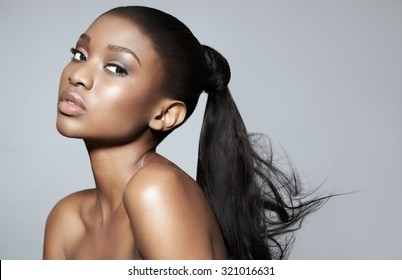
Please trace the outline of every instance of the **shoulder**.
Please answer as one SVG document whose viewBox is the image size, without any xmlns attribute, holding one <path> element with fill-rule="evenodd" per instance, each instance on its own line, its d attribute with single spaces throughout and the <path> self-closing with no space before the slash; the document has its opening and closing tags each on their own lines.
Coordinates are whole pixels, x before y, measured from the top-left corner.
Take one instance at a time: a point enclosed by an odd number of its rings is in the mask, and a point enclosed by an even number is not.
<svg viewBox="0 0 402 280">
<path fill-rule="evenodd" d="M 127 185 L 125 191 L 123 198 L 124 205 L 131 214 L 137 218 L 145 216 L 150 216 L 157 211 L 175 211 L 176 208 L 184 209 L 192 206 L 192 201 L 197 200 L 200 195 L 198 186 L 196 182 L 182 170 L 172 164 L 167 163 L 156 162 L 148 164 L 138 171 L 131 179 Z M 151 212 L 145 210 L 152 210 L 152 214 Z"/>
<path fill-rule="evenodd" d="M 188 191 L 189 188 L 193 188 L 197 185 L 195 181 L 183 171 L 173 164 L 168 162 L 153 162 L 147 164 L 136 173 L 127 184 L 124 198 L 131 198 L 131 193 L 136 195 L 133 197 L 144 199 L 151 199 L 150 194 L 159 195 L 165 195 L 181 193 Z"/>
<path fill-rule="evenodd" d="M 210 210 L 202 192 L 195 181 L 183 171 L 169 162 L 154 162 L 146 165 L 136 173 L 127 185 L 123 200 L 133 228 L 136 245 L 139 252 L 143 258 L 152 259 L 211 258 L 210 229 Z"/>
<path fill-rule="evenodd" d="M 71 194 L 60 200 L 53 208 L 49 214 L 46 222 L 43 258 L 48 259 L 60 259 L 64 258 L 65 246 L 77 231 L 82 224 L 81 213 L 86 201 L 94 197 L 94 190 L 85 190 Z"/>
<path fill-rule="evenodd" d="M 135 174 L 127 184 L 123 198 L 123 203 L 126 208 L 135 210 L 135 215 L 142 215 L 145 209 L 151 208 L 155 210 L 176 211 L 187 209 L 189 211 L 200 210 L 205 207 L 204 203 L 206 201 L 203 193 L 196 182 L 185 172 L 169 161 L 160 161 L 148 163 Z"/>
<path fill-rule="evenodd" d="M 88 200 L 94 197 L 95 192 L 93 188 L 88 190 L 85 190 L 70 194 L 59 201 L 53 208 L 50 213 L 48 217 L 48 222 L 66 222 L 71 219 L 79 218 L 80 211 Z M 65 218 L 62 220 L 58 219 L 60 218 Z"/>
</svg>

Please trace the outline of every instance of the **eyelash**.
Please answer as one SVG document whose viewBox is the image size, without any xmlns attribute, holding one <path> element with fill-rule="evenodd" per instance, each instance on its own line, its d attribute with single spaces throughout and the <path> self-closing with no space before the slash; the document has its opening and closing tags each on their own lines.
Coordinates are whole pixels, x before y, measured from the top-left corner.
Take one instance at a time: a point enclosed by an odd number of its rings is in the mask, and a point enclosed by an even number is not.
<svg viewBox="0 0 402 280">
<path fill-rule="evenodd" d="M 108 64 L 105 68 L 109 71 L 111 75 L 118 76 L 126 76 L 128 74 L 127 70 L 117 65 L 113 64 Z M 114 72 L 107 68 L 110 67 L 111 67 L 115 68 L 115 72 Z"/>
<path fill-rule="evenodd" d="M 115 64 L 108 64 L 105 68 L 108 70 L 111 75 L 116 76 L 126 76 L 128 73 L 128 71 L 122 67 Z M 73 60 L 76 61 L 80 62 L 81 61 L 86 61 L 87 58 L 85 56 L 82 52 L 75 48 L 71 48 L 70 50 L 73 55 Z M 110 67 L 115 68 L 115 71 L 112 71 L 109 69 Z M 77 56 L 78 54 L 78 58 Z"/>
<path fill-rule="evenodd" d="M 75 48 L 71 48 L 70 50 L 73 55 L 73 58 L 71 59 L 78 61 L 86 61 L 86 58 L 84 54 Z M 76 56 L 77 54 L 80 55 L 80 58 L 77 58 Z"/>
</svg>

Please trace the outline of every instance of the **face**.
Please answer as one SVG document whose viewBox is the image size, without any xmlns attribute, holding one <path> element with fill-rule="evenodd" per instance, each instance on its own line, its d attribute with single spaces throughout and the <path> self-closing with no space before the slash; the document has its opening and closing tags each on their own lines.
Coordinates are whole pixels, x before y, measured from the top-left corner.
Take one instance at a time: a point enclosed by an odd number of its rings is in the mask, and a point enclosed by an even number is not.
<svg viewBox="0 0 402 280">
<path fill-rule="evenodd" d="M 148 129 L 148 123 L 155 110 L 155 105 L 161 97 L 158 90 L 163 70 L 161 60 L 153 48 L 150 40 L 129 20 L 111 15 L 104 15 L 96 20 L 85 33 L 80 36 L 76 45 L 72 50 L 73 57 L 62 73 L 60 83 L 57 122 L 57 130 L 65 136 L 85 139 L 107 141 L 129 141 L 143 134 Z"/>
</svg>

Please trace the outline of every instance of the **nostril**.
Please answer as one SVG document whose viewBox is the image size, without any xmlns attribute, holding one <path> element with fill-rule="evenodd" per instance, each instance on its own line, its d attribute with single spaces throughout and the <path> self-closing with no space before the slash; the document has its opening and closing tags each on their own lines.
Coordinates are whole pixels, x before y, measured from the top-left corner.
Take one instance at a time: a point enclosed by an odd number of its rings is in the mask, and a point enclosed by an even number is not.
<svg viewBox="0 0 402 280">
<path fill-rule="evenodd" d="M 85 84 L 82 82 L 75 81 L 71 78 L 68 78 L 69 84 L 72 85 L 77 86 L 81 86 L 85 87 Z"/>
<path fill-rule="evenodd" d="M 75 81 L 71 78 L 69 76 L 68 80 L 70 85 L 76 85 L 76 81 Z"/>
</svg>

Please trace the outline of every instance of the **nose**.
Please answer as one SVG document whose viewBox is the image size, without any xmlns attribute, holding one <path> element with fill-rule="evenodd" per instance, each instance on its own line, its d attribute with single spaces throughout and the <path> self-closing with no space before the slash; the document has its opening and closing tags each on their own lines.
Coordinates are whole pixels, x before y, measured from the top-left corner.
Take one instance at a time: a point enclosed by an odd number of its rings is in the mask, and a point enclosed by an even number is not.
<svg viewBox="0 0 402 280">
<path fill-rule="evenodd" d="M 73 70 L 68 77 L 68 82 L 72 85 L 78 87 L 83 87 L 88 90 L 92 89 L 93 83 L 93 75 L 89 65 L 84 63 L 82 63 Z"/>
</svg>

